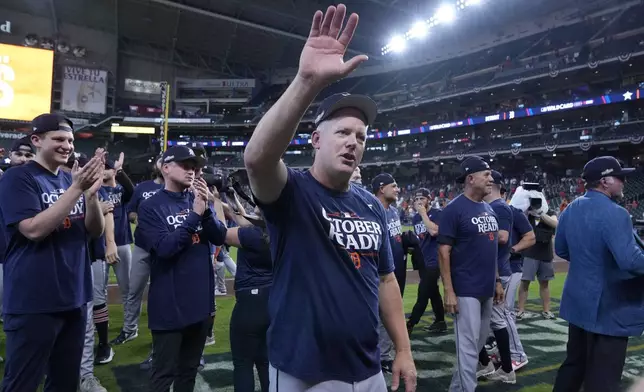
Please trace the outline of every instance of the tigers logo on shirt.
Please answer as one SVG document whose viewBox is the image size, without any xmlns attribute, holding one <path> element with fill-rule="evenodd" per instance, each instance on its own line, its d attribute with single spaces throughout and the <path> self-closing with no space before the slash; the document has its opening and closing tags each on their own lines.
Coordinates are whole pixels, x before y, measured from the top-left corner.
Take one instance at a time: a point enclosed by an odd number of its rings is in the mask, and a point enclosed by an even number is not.
<svg viewBox="0 0 644 392">
<path fill-rule="evenodd" d="M 476 226 L 478 233 L 482 235 L 488 235 L 490 241 L 494 241 L 495 235 L 498 231 L 498 225 L 497 221 L 495 217 L 486 212 L 481 215 L 471 218 L 471 224 Z"/>
<path fill-rule="evenodd" d="M 171 228 L 175 229 L 183 224 L 188 216 L 192 210 L 187 209 L 173 215 L 166 216 L 166 222 Z M 192 238 L 192 244 L 196 244 L 200 243 L 200 237 L 199 232 L 203 229 L 200 223 L 197 229 L 197 233 L 193 233 Z"/>
<path fill-rule="evenodd" d="M 82 195 L 76 203 L 69 214 L 64 220 L 62 225 L 65 230 L 71 228 L 73 220 L 84 219 L 85 215 L 84 210 L 84 195 Z M 41 195 L 41 200 L 46 207 L 49 208 L 65 193 L 65 189 L 57 189 L 47 192 L 43 192 Z"/>
<path fill-rule="evenodd" d="M 330 224 L 328 230 L 329 239 L 348 252 L 357 269 L 360 268 L 361 261 L 361 257 L 374 257 L 378 252 L 382 243 L 383 229 L 379 223 L 365 219 L 352 212 L 328 212 L 322 207 L 322 215 Z"/>
</svg>

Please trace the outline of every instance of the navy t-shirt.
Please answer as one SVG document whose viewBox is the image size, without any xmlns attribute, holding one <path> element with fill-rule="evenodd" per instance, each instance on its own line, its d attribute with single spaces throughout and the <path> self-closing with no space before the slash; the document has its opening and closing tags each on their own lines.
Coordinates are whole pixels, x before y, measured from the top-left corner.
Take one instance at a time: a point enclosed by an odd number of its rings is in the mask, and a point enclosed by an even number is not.
<svg viewBox="0 0 644 392">
<path fill-rule="evenodd" d="M 134 212 L 138 214 L 138 210 L 141 202 L 148 199 L 164 187 L 164 183 L 158 183 L 153 180 L 148 180 L 137 185 L 134 190 L 132 197 L 127 206 L 128 216 L 130 212 Z M 138 225 L 134 233 L 134 244 L 142 248 L 146 248 L 142 241 Z"/>
<path fill-rule="evenodd" d="M 391 249 L 395 268 L 398 269 L 402 269 L 406 270 L 406 263 L 405 256 L 402 244 L 402 229 L 398 210 L 395 207 L 391 206 L 389 208 L 385 209 Z"/>
<path fill-rule="evenodd" d="M 412 223 L 414 230 L 420 241 L 420 246 L 423 257 L 425 268 L 438 268 L 438 246 L 437 237 L 430 235 L 419 213 L 412 217 Z M 427 212 L 429 219 L 436 224 L 438 224 L 442 211 L 443 210 L 431 207 Z"/>
<path fill-rule="evenodd" d="M 114 208 L 113 212 L 114 218 L 114 237 L 116 245 L 119 246 L 128 245 L 132 243 L 132 235 L 130 223 L 128 217 L 128 211 L 127 204 L 129 200 L 124 200 L 124 189 L 122 185 L 118 184 L 115 187 L 107 186 L 102 187 L 108 195 L 108 200 L 113 204 Z"/>
<path fill-rule="evenodd" d="M 269 357 L 272 365 L 278 369 L 309 384 L 335 380 L 351 383 L 365 380 L 381 371 L 378 337 L 380 276 L 392 273 L 394 268 L 390 242 L 388 238 L 386 214 L 381 202 L 366 190 L 354 185 L 346 192 L 333 191 L 321 185 L 310 173 L 288 169 L 288 180 L 278 200 L 268 205 L 259 204 L 263 210 L 270 236 L 270 244 L 274 268 L 273 284 L 269 302 L 271 321 L 267 336 Z"/>
<path fill-rule="evenodd" d="M 248 226 L 238 228 L 238 236 L 241 247 L 238 251 L 236 263 L 237 267 L 235 278 L 235 291 L 264 288 L 272 285 L 273 278 L 270 248 L 264 230 L 255 226 Z"/>
<path fill-rule="evenodd" d="M 498 226 L 498 230 L 504 230 L 508 232 L 509 236 L 511 236 L 513 225 L 513 215 L 510 206 L 502 199 L 497 199 L 489 203 L 496 215 Z M 502 277 L 510 276 L 512 273 L 510 265 L 511 241 L 509 237 L 507 244 L 499 244 L 498 251 L 498 266 L 499 276 L 504 276 Z"/>
<path fill-rule="evenodd" d="M 69 214 L 51 234 L 39 242 L 32 241 L 23 236 L 18 229 L 18 224 L 23 220 L 32 218 L 55 203 L 58 199 L 72 184 L 72 175 L 61 170 L 55 175 L 33 161 L 8 171 L 4 174 L 0 188 L 0 222 L 5 229 L 6 251 L 3 268 L 4 274 L 4 293 L 3 302 L 4 312 L 8 314 L 27 314 L 59 312 L 78 308 L 92 300 L 92 285 L 90 263 L 87 245 L 90 239 L 85 226 L 85 196 L 81 196 Z"/>
<path fill-rule="evenodd" d="M 150 282 L 148 298 L 148 326 L 152 331 L 175 330 L 207 319 L 214 311 L 214 273 L 209 244 L 222 245 L 225 240 L 226 228 L 209 209 L 201 216 L 192 211 L 194 197 L 191 192 L 177 193 L 161 190 L 140 205 L 138 212 L 138 227 L 143 237 L 143 242 L 149 246 L 146 250 L 150 252 Z"/>
<path fill-rule="evenodd" d="M 454 199 L 444 208 L 440 219 L 438 240 L 439 244 L 452 245 L 450 265 L 452 282 L 456 296 L 463 297 L 485 298 L 494 296 L 498 249 L 498 225 L 495 213 L 488 203 L 472 201 L 462 194 Z"/>
<path fill-rule="evenodd" d="M 88 248 L 91 261 L 104 260 L 106 255 L 106 245 L 105 236 L 103 233 L 99 238 L 95 238 L 91 239 Z M 109 201 L 109 196 L 103 186 L 98 192 L 98 196 L 100 201 Z"/>
<path fill-rule="evenodd" d="M 526 233 L 532 231 L 532 227 L 527 217 L 523 211 L 512 206 L 511 207 L 513 215 L 513 229 L 511 233 L 511 247 L 517 244 Z M 519 254 L 515 257 L 510 257 L 510 266 L 512 273 L 522 272 L 523 256 Z"/>
</svg>

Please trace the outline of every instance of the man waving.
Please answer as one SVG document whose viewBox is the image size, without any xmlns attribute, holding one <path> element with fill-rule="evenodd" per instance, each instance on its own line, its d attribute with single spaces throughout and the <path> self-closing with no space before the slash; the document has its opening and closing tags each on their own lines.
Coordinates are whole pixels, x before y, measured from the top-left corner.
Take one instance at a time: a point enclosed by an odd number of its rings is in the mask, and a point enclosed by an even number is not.
<svg viewBox="0 0 644 392">
<path fill-rule="evenodd" d="M 392 390 L 398 390 L 401 375 L 408 392 L 415 391 L 416 375 L 404 318 L 400 290 L 395 277 L 385 211 L 380 202 L 368 191 L 350 183 L 351 176 L 362 159 L 369 125 L 373 123 L 378 109 L 371 98 L 346 93 L 330 96 L 322 102 L 317 112 L 312 140 L 316 153 L 312 168 L 306 173 L 287 168 L 281 159 L 308 107 L 323 88 L 349 74 L 368 58 L 361 54 L 344 63 L 343 56 L 358 24 L 358 15 L 352 14 L 342 30 L 347 8 L 340 4 L 315 13 L 310 34 L 301 55 L 298 74 L 282 96 L 260 121 L 245 150 L 244 158 L 255 199 L 262 209 L 269 229 L 272 258 L 274 263 L 274 283 L 269 306 L 272 323 L 267 334 L 270 365 L 270 391 L 293 392 L 316 390 L 385 392 L 387 388 L 381 370 L 378 343 L 379 306 L 384 324 L 395 345 L 396 355 L 393 365 Z"/>
</svg>

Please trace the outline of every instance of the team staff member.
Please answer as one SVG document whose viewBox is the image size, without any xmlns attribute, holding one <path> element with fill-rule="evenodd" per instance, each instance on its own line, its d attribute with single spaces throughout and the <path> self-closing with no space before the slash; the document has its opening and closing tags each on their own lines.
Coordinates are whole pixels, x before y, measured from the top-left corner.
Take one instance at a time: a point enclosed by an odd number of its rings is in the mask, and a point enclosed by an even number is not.
<svg viewBox="0 0 644 392">
<path fill-rule="evenodd" d="M 7 247 L 4 263 L 5 285 L 4 307 L 7 359 L 2 387 L 3 391 L 35 392 L 46 373 L 45 390 L 75 391 L 78 385 L 86 322 L 86 304 L 92 300 L 91 273 L 87 247 L 90 238 L 98 238 L 103 233 L 104 221 L 97 194 L 102 182 L 104 159 L 104 152 L 99 148 L 94 156 L 82 169 L 75 165 L 71 174 L 60 170 L 73 152 L 73 123 L 65 117 L 55 114 L 43 114 L 33 119 L 31 140 L 36 149 L 36 156 L 32 162 L 5 172 L 0 189 L 0 221 L 4 227 Z"/>
<path fill-rule="evenodd" d="M 540 216 L 536 216 L 532 210 L 528 210 L 528 218 L 535 232 L 536 244 L 522 252 L 523 258 L 523 270 L 522 279 L 519 291 L 519 301 L 517 319 L 522 319 L 525 315 L 525 304 L 528 298 L 529 287 L 531 282 L 536 278 L 539 283 L 539 291 L 543 306 L 542 316 L 547 319 L 554 319 L 555 315 L 550 310 L 550 300 L 549 281 L 553 280 L 555 276 L 553 263 L 554 255 L 552 242 L 558 222 L 555 212 L 551 210 Z"/>
<path fill-rule="evenodd" d="M 513 384 L 517 382 L 511 357 L 510 339 L 517 339 L 515 345 L 519 346 L 521 351 L 523 350 L 515 325 L 505 301 L 501 301 L 494 304 L 490 322 L 492 330 L 496 339 L 501 366 L 496 370 L 486 351 L 483 347 L 479 353 L 479 361 L 484 368 L 477 373 L 485 376 L 489 380 Z M 492 170 L 491 173 L 494 183 L 489 194 L 484 199 L 490 206 L 496 215 L 498 226 L 498 246 L 497 267 L 500 280 L 506 294 L 512 272 L 509 264 L 510 252 L 510 234 L 513 230 L 513 220 L 512 211 L 501 194 L 501 189 L 503 182 L 503 176 L 498 171 Z"/>
<path fill-rule="evenodd" d="M 387 226 L 394 264 L 394 272 L 401 292 L 401 296 L 404 295 L 404 290 L 406 279 L 406 260 L 402 242 L 402 233 L 400 220 L 398 210 L 394 206 L 398 199 L 399 189 L 395 180 L 390 174 L 385 173 L 381 173 L 374 178 L 372 182 L 372 189 L 375 195 L 383 206 L 386 213 Z M 390 373 L 393 360 L 392 352 L 393 350 L 393 343 L 381 321 L 379 328 L 379 343 L 381 354 L 381 365 L 383 370 Z"/>
<path fill-rule="evenodd" d="M 587 192 L 569 204 L 561 216 L 555 239 L 556 254 L 571 263 L 563 291 L 559 316 L 569 322 L 569 333 L 566 358 L 558 371 L 553 392 L 575 392 L 583 388 L 587 392 L 609 392 L 618 391 L 624 365 L 629 336 L 640 336 L 644 331 L 644 292 L 642 288 L 644 269 L 644 253 L 634 239 L 632 222 L 628 212 L 614 201 L 622 198 L 625 177 L 636 169 L 623 168 L 614 157 L 602 156 L 590 160 L 584 167 L 582 177 L 585 181 Z"/>
<path fill-rule="evenodd" d="M 493 180 L 489 166 L 481 157 L 469 157 L 461 163 L 461 174 L 457 180 L 464 183 L 464 192 L 455 198 L 445 207 L 441 216 L 438 235 L 440 272 L 444 287 L 446 312 L 454 315 L 455 338 L 457 353 L 457 363 L 450 387 L 450 391 L 474 392 L 477 384 L 477 368 L 479 353 L 483 347 L 490 330 L 490 321 L 493 305 L 493 296 L 495 302 L 503 301 L 504 292 L 497 272 L 498 238 L 498 223 L 493 209 L 482 199 L 492 191 Z"/>
<path fill-rule="evenodd" d="M 11 148 L 9 157 L 10 161 L 8 169 L 24 164 L 32 160 L 34 157 L 35 152 L 33 146 L 31 145 L 30 138 L 26 136 L 15 141 Z M 6 245 L 2 231 L 2 227 L 0 227 L 0 261 L 2 261 L 4 257 L 4 253 Z M 2 300 L 3 292 L 3 279 L 2 270 L 0 267 L 0 303 Z M 2 317 L 2 304 L 0 304 L 0 317 Z M 0 357 L 0 361 L 2 361 L 2 357 Z"/>
<path fill-rule="evenodd" d="M 417 299 L 407 323 L 407 328 L 410 334 L 423 315 L 430 300 L 435 318 L 434 322 L 429 326 L 428 331 L 434 333 L 443 333 L 447 332 L 443 302 L 438 285 L 438 281 L 440 277 L 440 270 L 438 264 L 438 244 L 436 240 L 438 233 L 438 223 L 442 211 L 438 208 L 430 207 L 431 192 L 425 188 L 419 188 L 416 192 L 414 206 L 417 213 L 412 219 L 414 230 L 420 241 L 420 247 L 423 258 L 423 262 L 419 270 L 420 280 Z"/>
<path fill-rule="evenodd" d="M 208 192 L 205 182 L 201 179 L 195 180 L 195 170 L 206 162 L 202 158 L 196 156 L 191 148 L 183 146 L 174 146 L 165 151 L 162 160 L 162 171 L 165 182 L 165 187 L 140 205 L 138 217 L 139 228 L 150 253 L 150 284 L 148 298 L 148 325 L 152 332 L 153 354 L 149 391 L 154 392 L 170 391 L 171 384 L 176 392 L 193 391 L 199 362 L 207 335 L 214 306 L 214 271 L 212 266 L 210 245 L 223 245 L 227 229 L 207 206 Z M 196 192 L 189 191 L 193 184 Z"/>
<path fill-rule="evenodd" d="M 323 88 L 347 75 L 365 60 L 367 56 L 358 56 L 344 63 L 343 56 L 357 26 L 358 16 L 352 13 L 341 35 L 347 7 L 340 5 L 328 7 L 326 14 L 315 12 L 310 35 L 303 50 L 297 75 L 283 95 L 262 118 L 246 147 L 244 158 L 254 196 L 264 215 L 269 230 L 274 272 L 274 283 L 269 301 L 272 323 L 268 331 L 270 391 L 302 392 L 314 386 L 339 392 L 356 390 L 385 391 L 387 387 L 381 369 L 378 341 L 379 305 L 383 322 L 396 347 L 397 354 L 393 364 L 392 389 L 398 390 L 400 376 L 404 377 L 407 392 L 415 390 L 416 374 L 405 324 L 399 287 L 395 278 L 390 243 L 387 239 L 385 210 L 373 194 L 349 182 L 364 153 L 368 125 L 372 124 L 377 113 L 375 102 L 367 97 L 341 93 L 327 98 L 318 108 L 312 140 L 316 152 L 312 168 L 307 173 L 288 169 L 281 158 L 306 110 Z"/>
<path fill-rule="evenodd" d="M 266 337 L 270 321 L 268 307 L 270 291 L 272 284 L 273 266 L 271 258 L 268 233 L 265 228 L 255 226 L 239 213 L 235 213 L 230 207 L 226 206 L 225 211 L 227 219 L 235 222 L 238 226 L 228 229 L 226 236 L 226 244 L 238 248 L 237 257 L 237 273 L 235 277 L 235 292 L 236 300 L 230 321 L 230 342 L 234 369 L 233 378 L 235 392 L 255 392 L 255 376 L 252 368 L 256 368 L 262 392 L 269 392 L 269 366 Z M 257 207 L 254 211 L 261 220 L 261 211 Z"/>
<path fill-rule="evenodd" d="M 108 196 L 108 200 L 113 204 L 114 234 L 114 244 L 116 248 L 116 260 L 112 257 L 108 258 L 107 269 L 105 276 L 106 286 L 110 268 L 113 268 L 121 294 L 125 319 L 132 319 L 128 315 L 135 312 L 128 300 L 129 294 L 130 273 L 132 261 L 132 255 L 131 251 L 132 235 L 127 208 L 128 204 L 134 194 L 134 186 L 128 176 L 122 169 L 124 161 L 124 154 L 120 153 L 119 159 L 115 161 L 108 159 L 105 166 L 103 188 Z M 129 325 L 124 323 L 123 327 L 119 334 L 111 343 L 117 345 L 133 339 L 139 335 L 137 325 Z"/>
</svg>

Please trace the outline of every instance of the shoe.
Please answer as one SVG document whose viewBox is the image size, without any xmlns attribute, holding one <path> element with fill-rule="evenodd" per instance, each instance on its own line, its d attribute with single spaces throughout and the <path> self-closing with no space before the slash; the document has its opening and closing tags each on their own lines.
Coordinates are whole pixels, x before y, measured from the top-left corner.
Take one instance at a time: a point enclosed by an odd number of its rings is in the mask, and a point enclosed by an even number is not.
<svg viewBox="0 0 644 392">
<path fill-rule="evenodd" d="M 384 360 L 382 361 L 381 362 L 381 366 L 383 373 L 387 373 L 391 374 L 392 372 L 393 361 L 391 360 Z"/>
<path fill-rule="evenodd" d="M 550 311 L 546 312 L 545 311 L 541 313 L 542 317 L 549 320 L 556 319 L 556 316 L 551 312 Z"/>
<path fill-rule="evenodd" d="M 152 353 L 151 351 L 147 359 L 143 361 L 140 365 L 140 369 L 143 370 L 148 370 L 151 368 L 152 364 L 153 351 Z"/>
<path fill-rule="evenodd" d="M 525 318 L 526 318 L 526 313 L 523 311 L 517 311 L 515 316 L 516 320 L 521 320 Z"/>
<path fill-rule="evenodd" d="M 198 372 L 201 372 L 205 367 L 205 360 L 203 356 L 203 354 L 200 359 L 199 365 L 198 368 Z"/>
<path fill-rule="evenodd" d="M 431 325 L 425 328 L 426 331 L 432 333 L 446 333 L 447 331 L 447 326 L 445 321 L 434 321 Z"/>
<path fill-rule="evenodd" d="M 494 364 L 490 361 L 487 366 L 483 366 L 479 361 L 477 364 L 477 370 L 476 374 L 477 378 L 484 377 L 494 373 L 496 369 L 495 370 Z"/>
<path fill-rule="evenodd" d="M 215 344 L 216 342 L 214 335 L 212 336 L 207 337 L 205 342 L 205 346 L 210 346 Z"/>
<path fill-rule="evenodd" d="M 497 345 L 497 343 L 494 337 L 489 337 L 484 347 L 488 353 L 496 349 Z"/>
<path fill-rule="evenodd" d="M 525 357 L 525 359 L 521 361 L 522 360 L 512 360 L 512 366 L 514 371 L 517 371 L 522 368 L 526 366 L 529 362 L 527 357 Z"/>
<path fill-rule="evenodd" d="M 109 344 L 101 345 L 99 344 L 96 351 L 95 360 L 95 365 L 100 365 L 110 363 L 113 359 L 114 355 L 114 351 Z"/>
<path fill-rule="evenodd" d="M 510 373 L 506 373 L 501 367 L 492 373 L 486 376 L 487 381 L 499 381 L 503 383 L 512 384 L 516 384 L 516 374 L 513 369 Z"/>
<path fill-rule="evenodd" d="M 491 362 L 495 365 L 495 366 L 500 364 L 501 362 L 500 353 L 499 355 L 498 348 L 491 353 L 488 354 Z"/>
<path fill-rule="evenodd" d="M 80 392 L 107 392 L 106 388 L 103 387 L 98 379 L 93 375 L 91 375 L 82 379 L 81 378 L 80 388 Z"/>
<path fill-rule="evenodd" d="M 227 292 L 218 290 L 215 290 L 215 296 L 223 296 L 227 295 Z"/>
<path fill-rule="evenodd" d="M 121 331 L 117 337 L 110 342 L 111 345 L 120 345 L 130 341 L 138 337 L 138 330 L 137 330 L 130 332 L 126 332 L 125 330 L 121 330 Z"/>
</svg>

